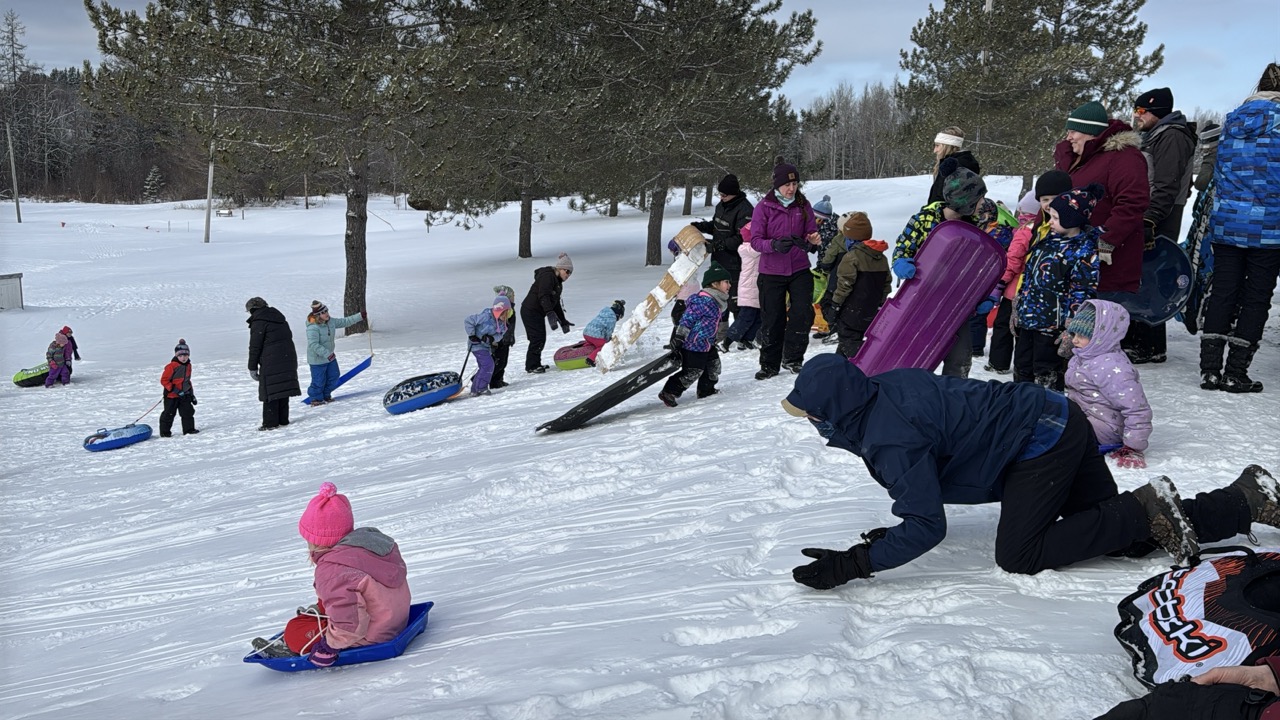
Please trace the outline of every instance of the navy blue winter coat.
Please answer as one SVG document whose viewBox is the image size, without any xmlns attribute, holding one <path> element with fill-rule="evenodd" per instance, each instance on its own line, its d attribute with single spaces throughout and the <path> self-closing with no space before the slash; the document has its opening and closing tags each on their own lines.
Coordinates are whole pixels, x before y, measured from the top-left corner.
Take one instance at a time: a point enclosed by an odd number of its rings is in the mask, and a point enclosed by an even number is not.
<svg viewBox="0 0 1280 720">
<path fill-rule="evenodd" d="M 854 364 L 835 354 L 821 354 L 806 362 L 787 401 L 834 427 L 827 443 L 862 457 L 872 477 L 887 490 L 894 502 L 890 511 L 903 520 L 869 548 L 873 572 L 893 568 L 909 562 L 937 545 L 946 535 L 944 504 L 982 504 L 1001 500 L 1005 468 L 1022 455 L 1048 402 L 1046 389 L 1034 383 L 989 382 L 936 375 L 920 369 L 893 370 L 868 378 Z"/>
</svg>

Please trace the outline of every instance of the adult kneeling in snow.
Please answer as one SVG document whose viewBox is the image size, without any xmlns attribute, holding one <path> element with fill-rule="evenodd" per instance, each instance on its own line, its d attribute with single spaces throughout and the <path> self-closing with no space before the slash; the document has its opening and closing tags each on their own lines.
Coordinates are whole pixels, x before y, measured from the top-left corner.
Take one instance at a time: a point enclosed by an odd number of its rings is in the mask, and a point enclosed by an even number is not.
<svg viewBox="0 0 1280 720">
<path fill-rule="evenodd" d="M 808 419 L 829 444 L 862 457 L 872 477 L 888 491 L 901 524 L 864 533 L 864 542 L 845 550 L 803 549 L 815 561 L 792 570 L 795 581 L 823 590 L 910 562 L 938 544 L 946 536 L 945 504 L 1002 503 L 995 548 L 996 563 L 1007 572 L 1030 574 L 1110 553 L 1135 552 L 1152 540 L 1183 563 L 1198 551 L 1197 540 L 1212 542 L 1250 531 L 1252 521 L 1280 527 L 1280 485 L 1265 469 L 1251 465 L 1229 486 L 1182 501 L 1169 478 L 1160 477 L 1134 491 L 1118 492 L 1089 421 L 1075 403 L 1037 384 L 988 382 L 936 375 L 921 369 L 892 370 L 868 379 L 854 364 L 836 355 L 820 355 L 805 364 L 783 406 L 790 414 Z"/>
</svg>

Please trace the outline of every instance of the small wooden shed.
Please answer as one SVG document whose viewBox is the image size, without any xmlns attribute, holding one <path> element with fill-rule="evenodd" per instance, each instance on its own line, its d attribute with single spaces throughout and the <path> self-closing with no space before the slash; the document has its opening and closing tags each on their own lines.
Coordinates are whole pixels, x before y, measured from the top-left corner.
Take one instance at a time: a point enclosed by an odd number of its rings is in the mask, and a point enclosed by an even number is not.
<svg viewBox="0 0 1280 720">
<path fill-rule="evenodd" d="M 10 274 L 0 274 L 0 310 L 13 309 L 24 309 L 21 280 L 23 276 L 22 273 L 12 273 Z"/>
</svg>

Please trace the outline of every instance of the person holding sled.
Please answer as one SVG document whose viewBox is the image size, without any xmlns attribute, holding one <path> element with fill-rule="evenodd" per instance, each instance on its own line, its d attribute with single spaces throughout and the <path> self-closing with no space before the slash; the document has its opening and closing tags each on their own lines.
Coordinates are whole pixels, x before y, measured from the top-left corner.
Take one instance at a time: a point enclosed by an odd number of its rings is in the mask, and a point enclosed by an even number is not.
<svg viewBox="0 0 1280 720">
<path fill-rule="evenodd" d="M 690 387 L 697 383 L 697 397 L 701 399 L 717 393 L 716 385 L 721 371 L 721 363 L 715 339 L 720 317 L 728 303 L 728 293 L 731 287 L 731 273 L 713 260 L 702 279 L 703 289 L 689 299 L 686 309 L 672 338 L 673 349 L 681 354 L 682 369 L 668 379 L 658 397 L 669 407 L 678 407 L 678 398 Z"/>
<path fill-rule="evenodd" d="M 964 167 L 953 157 L 947 157 L 940 162 L 939 173 L 942 178 L 942 199 L 925 205 L 910 219 L 897 240 L 892 262 L 893 273 L 902 281 L 916 277 L 915 257 L 924 242 L 935 227 L 946 220 L 962 220 L 973 225 L 975 212 L 984 199 L 987 191 L 985 183 L 978 174 Z M 970 331 L 966 323 L 957 332 L 942 365 L 942 375 L 968 377 L 972 362 L 972 343 Z M 976 313 L 987 313 L 995 303 L 989 299 L 981 302 L 972 310 Z"/>
<path fill-rule="evenodd" d="M 730 273 L 731 279 L 730 302 L 723 321 L 728 323 L 728 312 L 736 317 L 738 313 L 737 301 L 740 285 L 741 262 L 738 249 L 743 242 L 741 230 L 752 218 L 754 207 L 741 189 L 739 180 L 735 174 L 726 174 L 716 187 L 719 198 L 711 221 L 699 221 L 690 224 L 700 232 L 711 236 L 707 244 L 710 259 L 718 263 Z"/>
<path fill-rule="evenodd" d="M 181 416 L 182 435 L 197 434 L 199 431 L 194 424 L 194 407 L 197 403 L 191 380 L 192 372 L 189 347 L 184 339 L 180 338 L 174 349 L 173 359 L 163 369 L 160 381 L 163 389 L 163 407 L 159 422 L 159 433 L 161 437 L 171 437 L 175 414 Z"/>
<path fill-rule="evenodd" d="M 584 341 L 593 348 L 587 358 L 587 365 L 594 367 L 596 358 L 602 348 L 612 336 L 617 323 L 625 312 L 625 300 L 617 299 L 609 306 L 602 309 L 588 324 L 583 332 Z"/>
<path fill-rule="evenodd" d="M 894 369 L 870 378 L 843 357 L 827 354 L 808 361 L 782 405 L 789 414 L 807 419 L 828 444 L 861 457 L 870 475 L 893 499 L 892 512 L 902 523 L 863 534 L 863 542 L 844 550 L 806 548 L 801 552 L 814 561 L 792 569 L 795 582 L 825 590 L 912 562 L 945 539 L 947 529 L 946 504 L 1001 503 L 995 546 L 995 563 L 1009 573 L 1034 574 L 1107 554 L 1149 551 L 1148 539 L 1163 547 L 1181 564 L 1199 552 L 1198 541 L 1211 542 L 1250 532 L 1253 521 L 1280 528 L 1280 485 L 1265 469 L 1252 464 L 1229 486 L 1182 501 L 1169 478 L 1160 477 L 1133 491 L 1119 492 L 1088 420 L 1078 404 L 1038 384 L 989 382 L 936 375 L 921 369 Z"/>
<path fill-rule="evenodd" d="M 364 310 L 344 318 L 332 318 L 326 305 L 315 299 L 311 304 L 311 310 L 307 317 L 307 361 L 310 367 L 311 381 L 307 393 L 311 406 L 315 407 L 333 401 L 332 392 L 337 385 L 341 375 L 336 358 L 336 330 L 347 327 L 363 320 L 367 320 L 367 314 Z"/>
<path fill-rule="evenodd" d="M 59 331 L 46 350 L 46 360 L 49 370 L 44 386 L 51 389 L 57 381 L 64 385 L 69 385 L 70 375 L 70 364 L 72 353 L 68 337 Z"/>
<path fill-rule="evenodd" d="M 246 302 L 246 310 L 250 316 L 247 321 L 250 333 L 248 368 L 250 376 L 258 385 L 258 396 L 263 405 L 261 431 L 272 430 L 289 424 L 289 398 L 302 395 L 298 379 L 297 356 L 291 329 L 284 315 L 278 310 L 269 306 L 262 297 L 253 297 Z"/>
<path fill-rule="evenodd" d="M 510 309 L 510 303 L 506 295 L 497 295 L 490 308 L 467 317 L 464 321 L 464 328 L 468 335 L 469 349 L 476 359 L 478 370 L 472 381 L 471 396 L 490 395 L 490 383 L 494 368 L 494 362 L 492 358 L 492 348 L 507 332 L 505 317 Z"/>
<path fill-rule="evenodd" d="M 338 493 L 334 483 L 323 482 L 316 496 L 311 499 L 298 524 L 299 534 L 307 541 L 311 563 L 315 566 L 313 586 L 327 617 L 327 626 L 310 649 L 308 658 L 315 666 L 326 667 L 334 664 L 343 650 L 389 641 L 403 631 L 407 624 L 411 599 L 406 566 L 395 540 L 372 527 L 355 528 L 352 507 L 347 497 Z"/>
<path fill-rule="evenodd" d="M 555 264 L 537 269 L 532 286 L 521 304 L 520 313 L 529 341 L 525 365 L 526 373 L 543 374 L 549 367 L 541 363 L 541 354 L 547 339 L 546 323 L 552 330 L 561 329 L 567 335 L 574 324 L 567 320 L 561 297 L 564 282 L 572 275 L 574 267 L 571 259 L 567 253 L 560 253 Z"/>
</svg>

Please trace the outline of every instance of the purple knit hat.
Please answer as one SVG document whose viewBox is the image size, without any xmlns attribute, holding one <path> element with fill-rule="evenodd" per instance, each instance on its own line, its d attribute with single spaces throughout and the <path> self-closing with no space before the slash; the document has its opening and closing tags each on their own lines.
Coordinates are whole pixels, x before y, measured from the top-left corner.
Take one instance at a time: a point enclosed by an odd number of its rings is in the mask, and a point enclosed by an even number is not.
<svg viewBox="0 0 1280 720">
<path fill-rule="evenodd" d="M 299 522 L 299 533 L 304 539 L 318 546 L 333 547 L 355 528 L 351 506 L 346 496 L 337 493 L 336 486 L 330 482 L 324 482 L 320 487 L 319 493 L 311 499 Z"/>
</svg>

